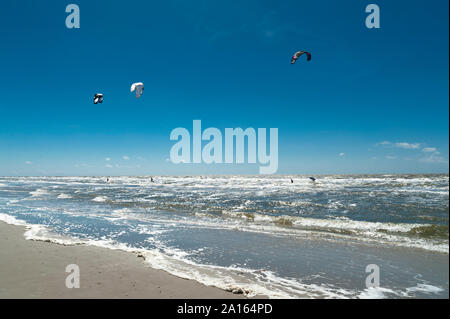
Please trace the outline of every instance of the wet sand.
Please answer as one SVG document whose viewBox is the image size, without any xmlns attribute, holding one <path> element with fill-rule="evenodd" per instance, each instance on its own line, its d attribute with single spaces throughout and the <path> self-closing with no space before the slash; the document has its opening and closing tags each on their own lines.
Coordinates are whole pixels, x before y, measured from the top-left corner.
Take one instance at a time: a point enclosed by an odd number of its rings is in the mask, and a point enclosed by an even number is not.
<svg viewBox="0 0 450 319">
<path fill-rule="evenodd" d="M 25 227 L 12 225 L 0 221 L 0 298 L 177 298 L 188 299 L 206 298 L 210 299 L 223 298 L 245 298 L 241 295 L 234 294 L 214 287 L 209 287 L 194 281 L 180 278 L 146 266 L 143 259 L 132 253 L 104 248 L 83 245 L 65 246 L 47 242 L 25 240 L 24 235 Z M 74 288 L 70 289 L 66 287 L 66 279 L 70 274 L 65 272 L 68 264 L 75 264 L 79 266 L 80 272 L 80 288 Z"/>
</svg>

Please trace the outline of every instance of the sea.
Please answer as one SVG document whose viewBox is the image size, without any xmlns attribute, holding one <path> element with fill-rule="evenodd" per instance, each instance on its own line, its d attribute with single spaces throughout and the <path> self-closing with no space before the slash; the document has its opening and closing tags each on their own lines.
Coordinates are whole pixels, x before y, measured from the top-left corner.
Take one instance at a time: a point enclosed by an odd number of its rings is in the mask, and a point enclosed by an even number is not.
<svg viewBox="0 0 450 319">
<path fill-rule="evenodd" d="M 449 298 L 449 174 L 439 175 L 318 175 L 315 182 L 303 175 L 205 176 L 155 176 L 151 176 L 87 177 L 0 177 L 0 220 L 8 223 L 27 226 L 25 237 L 30 240 L 48 241 L 63 245 L 91 245 L 134 252 L 144 257 L 146 265 L 177 276 L 251 297 L 286 298 Z"/>
</svg>

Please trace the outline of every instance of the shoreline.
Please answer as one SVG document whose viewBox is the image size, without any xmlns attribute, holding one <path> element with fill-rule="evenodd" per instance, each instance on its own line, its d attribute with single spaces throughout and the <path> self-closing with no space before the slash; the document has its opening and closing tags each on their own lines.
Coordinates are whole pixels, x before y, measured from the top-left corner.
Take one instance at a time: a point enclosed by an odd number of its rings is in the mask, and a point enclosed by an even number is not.
<svg viewBox="0 0 450 319">
<path fill-rule="evenodd" d="M 141 258 L 134 253 L 93 246 L 81 245 L 66 246 L 50 242 L 29 240 L 24 239 L 25 226 L 12 225 L 0 220 L 0 298 L 7 299 L 17 298 L 24 299 L 40 298 L 44 299 L 99 298 L 200 299 L 228 299 L 245 298 L 245 296 L 226 291 L 216 287 L 207 286 L 192 280 L 184 279 L 170 274 L 162 270 L 154 269 L 146 265 Z M 74 288 L 70 289 L 66 287 L 66 278 L 71 274 L 66 272 L 66 265 L 77 264 L 80 270 L 80 288 Z"/>
</svg>

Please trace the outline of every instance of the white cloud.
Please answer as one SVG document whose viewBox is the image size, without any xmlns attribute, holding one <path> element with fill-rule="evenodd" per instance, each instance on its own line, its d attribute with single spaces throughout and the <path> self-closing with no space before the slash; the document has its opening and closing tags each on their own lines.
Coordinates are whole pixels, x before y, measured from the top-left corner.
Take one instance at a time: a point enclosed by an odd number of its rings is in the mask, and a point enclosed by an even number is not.
<svg viewBox="0 0 450 319">
<path fill-rule="evenodd" d="M 33 163 L 30 161 L 26 161 L 25 164 L 30 165 Z"/>
<path fill-rule="evenodd" d="M 399 143 L 395 143 L 395 146 L 399 148 L 410 149 L 418 149 L 420 147 L 420 143 L 413 143 L 401 142 L 397 142 Z"/>
<path fill-rule="evenodd" d="M 418 143 L 398 142 L 394 143 L 388 141 L 384 141 L 382 142 L 376 143 L 376 146 L 382 145 L 383 146 L 391 146 L 399 148 L 408 149 L 417 149 L 419 148 L 421 144 L 419 143 Z"/>
<path fill-rule="evenodd" d="M 338 154 L 340 155 L 338 156 L 342 156 L 341 157 L 345 155 L 346 154 L 342 152 Z"/>
<path fill-rule="evenodd" d="M 126 155 L 125 154 L 122 158 L 125 160 L 130 160 L 130 157 Z"/>
<path fill-rule="evenodd" d="M 448 160 L 440 156 L 436 156 L 440 153 L 436 154 L 431 154 L 430 156 L 423 158 L 422 157 L 419 161 L 427 163 L 448 163 Z"/>
<path fill-rule="evenodd" d="M 111 159 L 108 157 L 105 158 L 106 161 L 110 161 Z"/>
<path fill-rule="evenodd" d="M 392 156 L 388 155 L 384 157 L 389 160 L 394 160 L 398 158 L 396 156 Z"/>
<path fill-rule="evenodd" d="M 110 164 L 109 164 L 104 165 L 108 168 L 112 168 L 113 166 Z"/>
<path fill-rule="evenodd" d="M 448 160 L 441 156 L 439 156 L 441 153 L 437 151 L 438 150 L 434 147 L 429 147 L 425 148 L 421 151 L 428 153 L 432 153 L 426 157 L 419 159 L 419 161 L 426 163 L 448 163 Z"/>
<path fill-rule="evenodd" d="M 444 157 L 440 156 L 439 157 L 440 153 L 435 147 L 427 147 L 422 149 L 422 152 L 427 153 L 429 153 L 426 157 L 422 158 L 419 159 L 420 162 L 429 163 L 448 163 L 448 159 L 447 161 Z"/>
</svg>

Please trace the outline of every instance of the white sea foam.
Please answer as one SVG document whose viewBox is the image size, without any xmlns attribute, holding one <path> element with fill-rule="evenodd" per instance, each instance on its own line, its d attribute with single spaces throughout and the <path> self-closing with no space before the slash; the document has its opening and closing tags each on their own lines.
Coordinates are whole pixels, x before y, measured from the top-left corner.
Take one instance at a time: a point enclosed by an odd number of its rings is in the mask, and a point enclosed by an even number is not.
<svg viewBox="0 0 450 319">
<path fill-rule="evenodd" d="M 398 296 L 402 296 L 402 294 L 391 289 L 380 287 L 369 287 L 371 288 L 367 288 L 359 294 L 358 298 L 361 299 L 385 299 L 389 297 L 389 295 Z"/>
<path fill-rule="evenodd" d="M 355 221 L 345 217 L 330 219 L 321 219 L 307 218 L 292 216 L 274 216 L 237 212 L 223 211 L 222 214 L 228 216 L 256 222 L 255 224 L 247 224 L 239 226 L 239 230 L 247 230 L 258 231 L 259 228 L 264 234 L 267 230 L 267 226 L 258 223 L 262 223 L 286 226 L 292 226 L 287 229 L 279 228 L 272 228 L 273 234 L 285 234 L 289 236 L 300 235 L 304 235 L 304 231 L 321 232 L 325 232 L 321 238 L 326 239 L 326 236 L 332 236 L 341 237 L 346 236 L 358 241 L 367 242 L 377 242 L 396 246 L 425 249 L 432 251 L 447 253 L 449 252 L 448 240 L 440 240 L 407 237 L 403 235 L 418 227 L 430 226 L 426 224 L 382 223 L 377 222 Z M 298 228 L 299 232 L 294 228 Z"/>
<path fill-rule="evenodd" d="M 372 232 L 377 231 L 384 231 L 404 233 L 408 232 L 416 227 L 429 226 L 425 224 L 411 224 L 370 222 L 362 221 L 355 221 L 345 217 L 330 219 L 320 219 L 300 217 L 284 215 L 278 216 L 273 216 L 249 213 L 230 211 L 223 210 L 222 213 L 223 215 L 261 222 L 266 222 L 280 224 L 288 224 L 301 227 L 317 229 L 333 229 L 361 231 L 368 231 Z"/>
<path fill-rule="evenodd" d="M 425 284 L 422 283 L 418 284 L 414 287 L 410 287 L 405 290 L 409 293 L 420 292 L 428 294 L 436 294 L 441 292 L 445 290 L 443 289 L 429 284 Z"/>
<path fill-rule="evenodd" d="M 228 291 L 239 292 L 243 293 L 249 297 L 253 297 L 258 295 L 267 296 L 271 298 L 312 298 L 316 297 L 329 298 L 347 298 L 355 292 L 324 285 L 304 284 L 295 279 L 281 278 L 271 271 L 251 269 L 233 266 L 231 267 L 222 267 L 195 263 L 185 258 L 185 254 L 172 249 L 163 253 L 157 250 L 144 251 L 145 260 L 152 268 L 161 269 L 179 277 L 194 280 L 209 286 L 214 286 Z"/>
<path fill-rule="evenodd" d="M 108 200 L 108 197 L 104 196 L 98 196 L 94 198 L 93 197 L 92 201 L 97 202 L 104 202 Z"/>
<path fill-rule="evenodd" d="M 72 198 L 72 196 L 67 194 L 62 193 L 58 195 L 57 198 L 60 199 L 68 199 Z"/>
<path fill-rule="evenodd" d="M 132 209 L 128 208 L 120 208 L 122 209 L 117 209 L 113 211 L 114 213 L 121 214 L 132 213 L 133 211 Z"/>
<path fill-rule="evenodd" d="M 26 239 L 45 240 L 63 244 L 85 244 L 142 253 L 153 268 L 163 269 L 183 278 L 194 279 L 208 285 L 213 285 L 227 290 L 244 291 L 248 296 L 265 295 L 276 298 L 302 297 L 361 298 L 409 297 L 417 293 L 441 293 L 442 289 L 425 283 L 400 290 L 385 288 L 360 292 L 327 285 L 304 284 L 300 278 L 281 278 L 275 272 L 239 267 L 222 267 L 190 261 L 190 252 L 164 246 L 160 239 L 171 240 L 171 235 L 158 236 L 175 228 L 196 230 L 211 229 L 247 232 L 267 235 L 275 238 L 283 236 L 300 240 L 323 240 L 335 243 L 364 244 L 380 243 L 388 250 L 388 245 L 413 249 L 417 248 L 448 253 L 448 239 L 442 238 L 438 240 L 407 234 L 416 227 L 426 227 L 430 225 L 421 222 L 401 223 L 373 222 L 356 220 L 365 217 L 351 214 L 364 208 L 366 204 L 357 197 L 365 195 L 371 201 L 398 193 L 403 198 L 410 195 L 413 203 L 436 205 L 442 203 L 448 207 L 448 185 L 448 177 L 432 178 L 365 177 L 361 178 L 323 176 L 314 184 L 307 180 L 294 176 L 294 185 L 284 176 L 265 177 L 257 176 L 244 177 L 240 176 L 176 177 L 159 178 L 157 183 L 151 183 L 147 177 L 114 177 L 111 184 L 106 184 L 103 178 L 93 177 L 55 178 L 51 177 L 15 178 L 14 183 L 24 182 L 27 192 L 32 189 L 31 197 L 21 201 L 20 207 L 12 206 L 8 210 L 25 215 L 32 214 L 40 219 L 49 217 L 53 223 L 61 215 L 67 215 L 83 218 L 105 219 L 120 227 L 127 227 L 135 233 L 148 235 L 148 246 L 156 249 L 140 250 L 112 240 L 124 231 L 110 233 L 110 237 L 101 236 L 84 239 L 59 237 L 40 225 L 27 225 Z M 69 193 L 79 201 L 81 205 L 69 208 L 66 202 L 53 200 Z M 95 194 L 91 200 L 99 203 L 111 200 L 112 209 L 103 205 L 86 205 L 86 194 Z M 49 205 L 37 207 L 36 202 L 26 203 L 28 199 L 42 199 L 49 199 Z M 352 186 L 357 190 L 357 195 L 350 197 Z M 428 186 L 437 181 L 445 186 Z M 427 198 L 415 196 L 421 192 L 426 193 Z M 6 201 L 7 205 L 15 203 L 15 199 Z M 369 219 L 375 219 L 377 215 L 370 213 Z M 359 192 L 359 188 L 366 188 L 363 195 Z M 22 223 L 14 218 L 8 221 Z M 380 215 L 382 220 L 390 216 Z M 322 194 L 328 194 L 324 201 Z"/>
<path fill-rule="evenodd" d="M 82 241 L 72 237 L 66 237 L 55 233 L 51 233 L 48 228 L 42 225 L 35 224 L 31 224 L 17 218 L 8 214 L 0 213 L 0 220 L 8 224 L 20 226 L 25 226 L 26 230 L 24 234 L 25 239 L 30 240 L 42 241 L 51 242 L 58 244 L 65 245 L 70 245 L 81 244 Z"/>
<path fill-rule="evenodd" d="M 383 299 L 395 297 L 406 298 L 413 298 L 417 292 L 421 293 L 430 294 L 438 294 L 444 291 L 444 289 L 428 284 L 420 283 L 415 286 L 402 289 L 396 289 L 380 287 L 375 287 L 367 288 L 360 293 L 358 297 L 360 299 Z"/>
<path fill-rule="evenodd" d="M 194 263 L 186 257 L 190 254 L 178 249 L 165 247 L 160 243 L 158 249 L 149 250 L 137 249 L 123 243 L 118 243 L 110 239 L 90 239 L 84 240 L 74 237 L 64 237 L 51 232 L 44 226 L 28 224 L 9 215 L 0 213 L 0 219 L 10 224 L 26 226 L 27 230 L 23 236 L 28 240 L 34 240 L 50 242 L 63 245 L 77 245 L 81 244 L 138 253 L 144 256 L 146 261 L 152 268 L 164 270 L 179 277 L 197 281 L 208 286 L 213 286 L 230 291 L 243 293 L 249 297 L 260 295 L 272 298 L 312 298 L 316 297 L 335 298 L 347 298 L 355 292 L 329 286 L 309 285 L 303 284 L 297 280 L 293 279 L 282 278 L 270 271 L 258 270 L 236 267 L 223 267 Z"/>
<path fill-rule="evenodd" d="M 29 225 L 25 222 L 16 218 L 16 217 L 7 214 L 1 213 L 0 214 L 0 221 L 2 221 L 8 224 L 22 226 L 26 226 Z"/>
<path fill-rule="evenodd" d="M 32 195 L 32 197 L 40 197 L 45 196 L 50 194 L 47 189 L 43 188 L 39 188 L 39 189 L 34 190 L 36 191 L 32 191 L 28 194 Z"/>
<path fill-rule="evenodd" d="M 12 200 L 10 200 L 7 202 L 7 206 L 15 204 L 19 202 L 21 200 L 14 199 Z"/>
<path fill-rule="evenodd" d="M 260 295 L 272 298 L 386 298 L 392 296 L 408 297 L 412 292 L 427 292 L 434 293 L 441 292 L 443 289 L 429 285 L 420 284 L 415 287 L 408 288 L 404 291 L 396 291 L 386 288 L 366 289 L 358 295 L 356 291 L 339 288 L 328 285 L 304 284 L 296 279 L 283 278 L 270 271 L 235 267 L 222 267 L 195 263 L 188 259 L 188 252 L 177 249 L 166 247 L 160 243 L 158 249 L 147 250 L 137 249 L 122 243 L 118 243 L 110 239 L 95 239 L 83 240 L 61 236 L 49 232 L 47 228 L 41 225 L 30 225 L 9 215 L 0 213 L 0 219 L 11 224 L 27 226 L 28 230 L 24 233 L 25 239 L 47 241 L 64 245 L 71 245 L 82 244 L 122 250 L 140 254 L 145 256 L 145 260 L 151 267 L 164 270 L 172 274 L 183 278 L 195 280 L 206 285 L 213 286 L 226 290 L 242 292 L 250 297 Z M 149 229 L 147 228 L 141 233 L 148 233 Z M 159 233 L 153 229 L 154 234 Z"/>
</svg>

